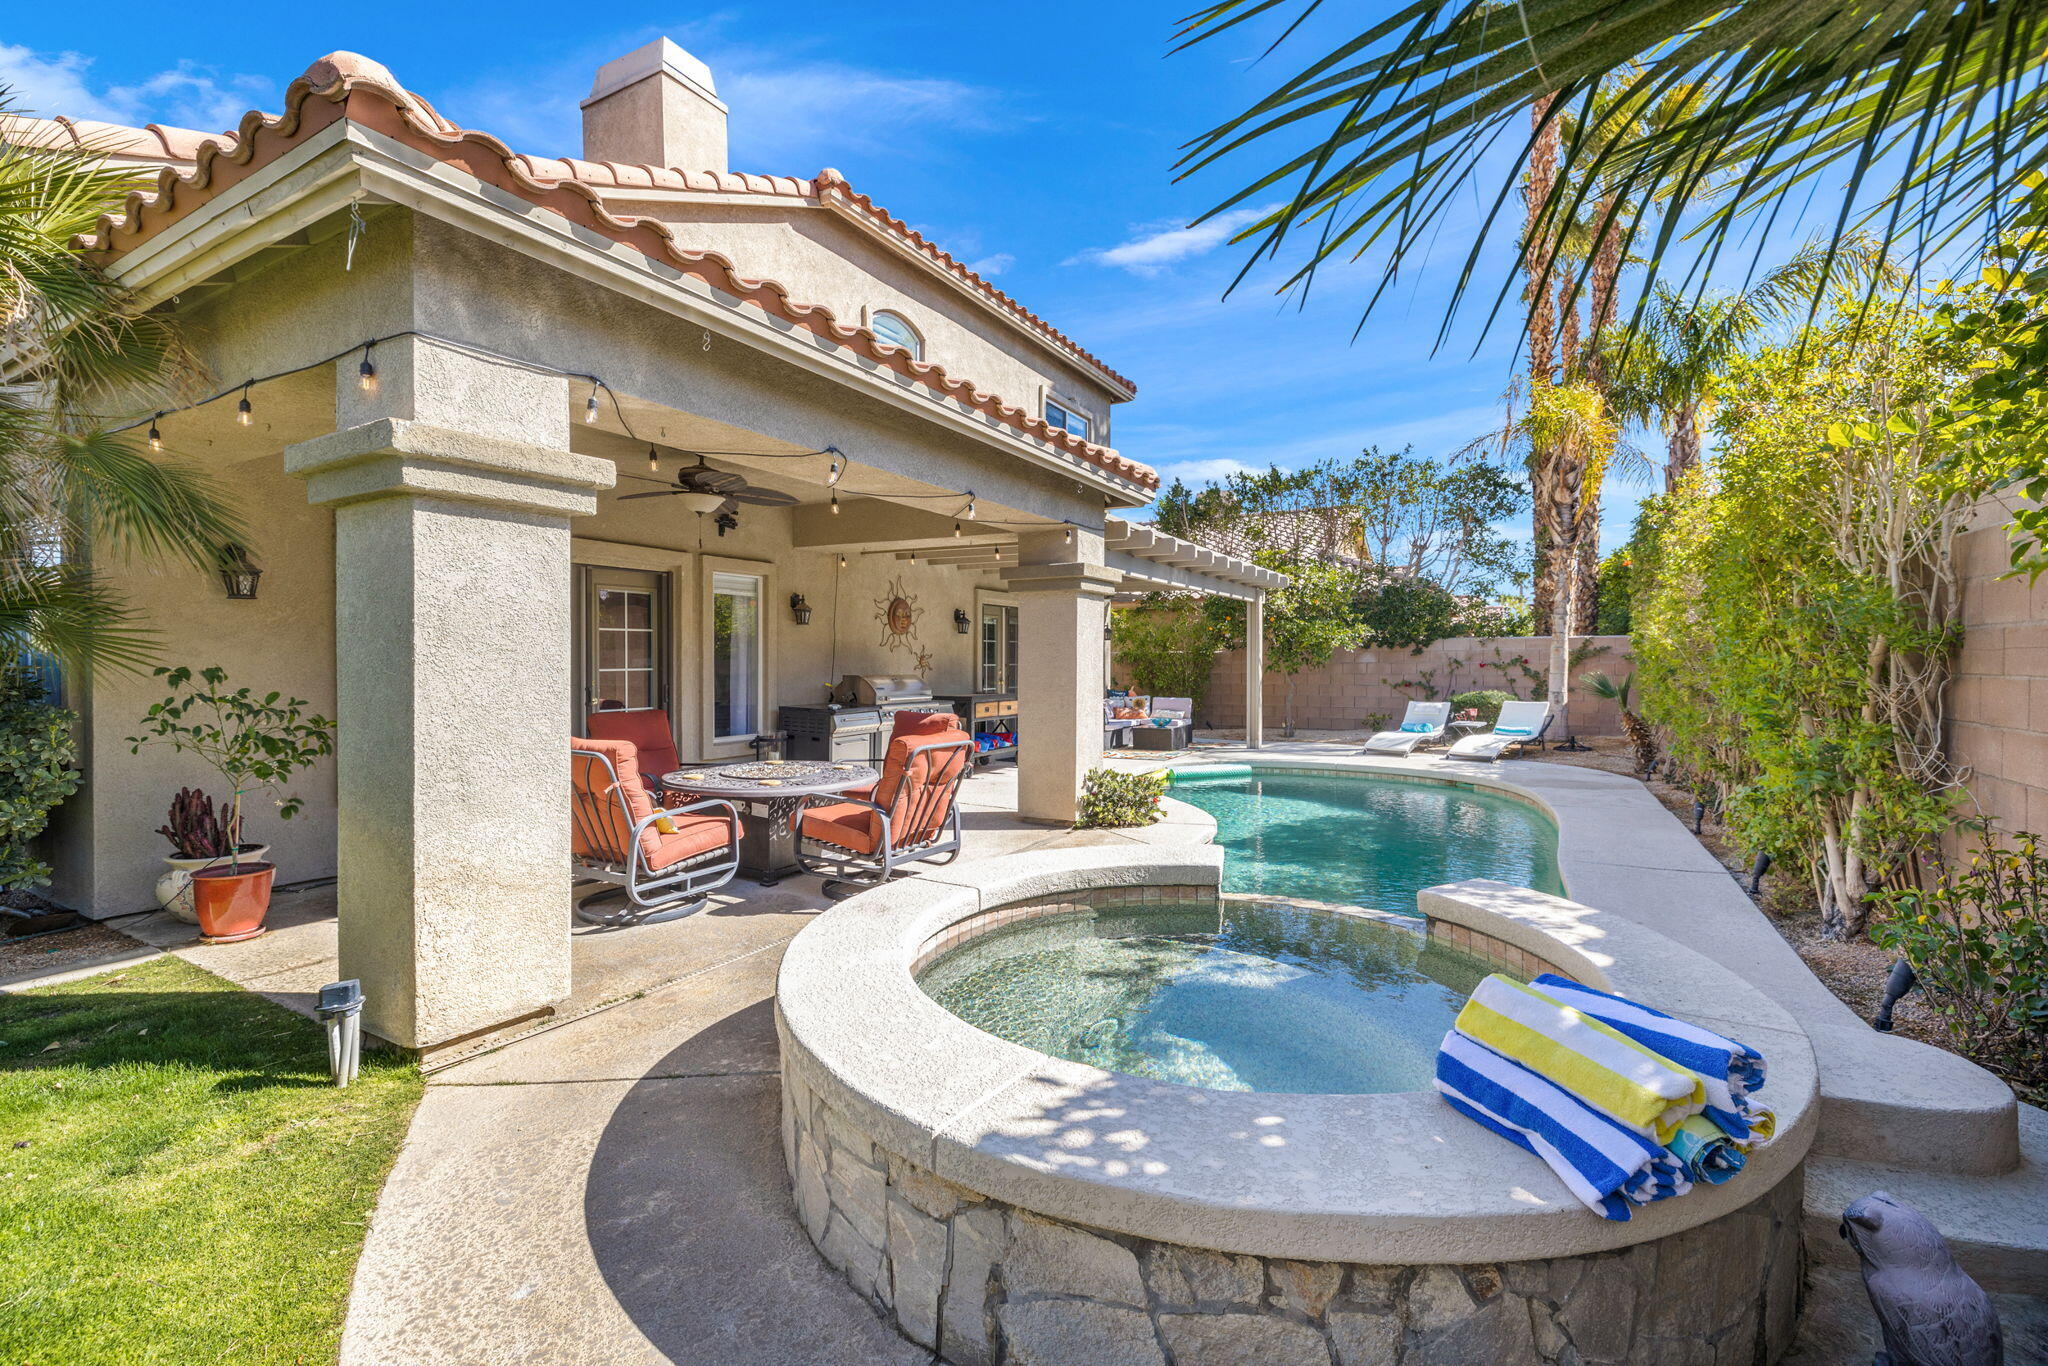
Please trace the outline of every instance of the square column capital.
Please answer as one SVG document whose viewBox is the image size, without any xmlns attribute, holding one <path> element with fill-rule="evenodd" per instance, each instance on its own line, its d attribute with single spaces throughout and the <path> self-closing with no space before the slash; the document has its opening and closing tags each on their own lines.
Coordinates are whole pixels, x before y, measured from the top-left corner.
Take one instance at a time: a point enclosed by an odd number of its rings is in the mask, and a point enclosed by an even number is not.
<svg viewBox="0 0 2048 1366">
<path fill-rule="evenodd" d="M 609 461 L 548 447 L 461 431 L 403 418 L 384 417 L 285 448 L 285 470 L 308 481 L 310 501 L 340 506 L 378 498 L 412 495 L 564 517 L 596 513 L 598 493 L 616 484 L 616 469 Z"/>
<path fill-rule="evenodd" d="M 1008 590 L 1017 593 L 1059 593 L 1107 599 L 1119 590 L 1123 582 L 1122 574 L 1103 565 L 1073 561 L 1061 563 L 1024 564 L 1004 569 L 1001 575 Z"/>
</svg>

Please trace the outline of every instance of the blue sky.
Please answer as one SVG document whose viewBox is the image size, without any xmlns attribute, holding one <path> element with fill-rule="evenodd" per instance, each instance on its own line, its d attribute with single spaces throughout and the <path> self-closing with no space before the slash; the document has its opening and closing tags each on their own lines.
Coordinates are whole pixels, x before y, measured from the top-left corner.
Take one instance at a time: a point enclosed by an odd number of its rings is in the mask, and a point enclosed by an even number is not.
<svg viewBox="0 0 2048 1366">
<path fill-rule="evenodd" d="M 253 25 L 247 4 L 190 3 L 176 8 L 115 2 L 81 10 L 48 5 L 14 13 L 0 34 L 0 78 L 35 112 L 224 129 L 250 106 L 276 110 L 285 86 L 319 55 L 343 47 L 377 58 L 451 117 L 537 154 L 573 154 L 580 146 L 578 105 L 600 63 L 664 33 L 709 62 L 730 106 L 733 168 L 807 176 L 828 164 L 1139 383 L 1139 398 L 1118 410 L 1114 442 L 1126 454 L 1193 482 L 1240 465 L 1294 465 L 1374 444 L 1441 457 L 1498 424 L 1514 358 L 1510 328 L 1479 343 L 1476 310 L 1451 344 L 1432 357 L 1445 294 L 1480 212 L 1471 201 L 1445 229 L 1437 263 L 1413 274 L 1354 338 L 1370 268 L 1325 273 L 1305 303 L 1277 299 L 1264 275 L 1222 297 L 1243 256 L 1216 230 L 1186 224 L 1238 186 L 1230 171 L 1176 184 L 1171 169 L 1179 144 L 1251 102 L 1315 49 L 1313 40 L 1261 66 L 1253 34 L 1167 57 L 1172 27 L 1186 0 L 1083 4 L 1054 0 L 960 6 L 757 3 L 619 11 L 521 3 L 469 6 L 274 5 Z M 1604 499 L 1603 541 L 1625 540 L 1639 490 L 1616 486 Z"/>
</svg>

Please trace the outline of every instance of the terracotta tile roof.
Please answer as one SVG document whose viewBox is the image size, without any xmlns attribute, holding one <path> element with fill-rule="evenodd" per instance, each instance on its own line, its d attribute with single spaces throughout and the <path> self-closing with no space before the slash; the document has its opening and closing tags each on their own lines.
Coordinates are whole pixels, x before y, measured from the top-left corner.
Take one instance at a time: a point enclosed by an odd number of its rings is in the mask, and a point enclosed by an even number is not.
<svg viewBox="0 0 2048 1366">
<path fill-rule="evenodd" d="M 108 157 L 127 157 L 155 161 L 194 161 L 202 144 L 211 140 L 232 146 L 235 140 L 233 133 L 210 133 L 152 123 L 140 128 L 88 120 L 78 120 L 60 115 L 47 119 L 10 115 L 0 119 L 7 140 L 17 145 L 70 150 Z"/>
<path fill-rule="evenodd" d="M 1136 385 L 1046 321 L 861 192 L 856 191 L 838 170 L 827 167 L 813 178 L 693 171 L 647 165 L 522 156 L 528 174 L 539 180 L 573 180 L 606 189 L 653 189 L 736 195 L 764 195 L 813 201 L 867 221 L 902 241 L 969 286 L 991 304 L 1008 313 L 1129 396 L 1135 395 Z"/>
<path fill-rule="evenodd" d="M 829 308 L 793 300 L 780 282 L 743 277 L 722 254 L 679 246 L 670 226 L 655 219 L 616 216 L 603 204 L 599 178 L 565 177 L 553 169 L 569 164 L 521 156 L 490 134 L 457 126 L 440 115 L 427 100 L 401 86 L 384 66 L 358 54 L 338 51 L 316 61 L 286 91 L 283 114 L 273 117 L 251 110 L 232 135 L 208 135 L 193 150 L 191 170 L 163 169 L 152 192 L 131 193 L 119 215 L 104 216 L 76 245 L 106 259 L 131 250 L 325 128 L 344 118 L 465 171 L 472 176 L 671 266 L 734 298 L 865 356 L 878 364 L 1117 476 L 1154 490 L 1159 480 L 1152 469 L 1046 423 L 1042 418 L 948 374 L 942 366 L 920 361 L 863 327 L 841 325 Z M 776 177 L 718 177 L 750 183 L 746 192 L 775 193 Z M 650 167 L 609 169 L 612 178 L 638 170 L 654 176 Z"/>
</svg>

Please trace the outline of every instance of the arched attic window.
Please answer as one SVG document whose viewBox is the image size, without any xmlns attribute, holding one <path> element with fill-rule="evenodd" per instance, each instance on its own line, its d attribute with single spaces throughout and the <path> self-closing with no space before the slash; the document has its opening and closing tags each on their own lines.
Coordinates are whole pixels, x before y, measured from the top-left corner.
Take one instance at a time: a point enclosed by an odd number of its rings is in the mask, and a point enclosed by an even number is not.
<svg viewBox="0 0 2048 1366">
<path fill-rule="evenodd" d="M 923 360 L 923 340 L 915 328 L 902 316 L 892 311 L 878 310 L 872 313 L 869 328 L 883 341 L 906 349 L 914 360 Z"/>
</svg>

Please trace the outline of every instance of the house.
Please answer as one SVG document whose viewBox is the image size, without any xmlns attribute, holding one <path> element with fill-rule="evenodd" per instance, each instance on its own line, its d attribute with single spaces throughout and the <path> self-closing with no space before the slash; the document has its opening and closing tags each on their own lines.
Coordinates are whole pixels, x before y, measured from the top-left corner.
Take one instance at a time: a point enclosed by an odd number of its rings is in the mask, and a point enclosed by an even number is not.
<svg viewBox="0 0 2048 1366">
<path fill-rule="evenodd" d="M 217 576 L 101 561 L 165 639 L 166 662 L 225 667 L 232 682 L 301 697 L 339 721 L 338 760 L 298 789 L 308 806 L 296 821 L 254 818 L 284 881 L 338 875 L 341 973 L 364 979 L 369 1029 L 401 1045 L 430 1050 L 545 1010 L 570 984 L 568 738 L 599 705 L 665 708 L 685 761 L 747 756 L 783 705 L 818 704 L 843 673 L 921 674 L 939 694 L 1014 690 L 1022 716 L 1018 809 L 1027 820 L 1071 822 L 1081 774 L 1099 758 L 1105 602 L 1119 590 L 1171 586 L 1258 600 L 1277 575 L 1116 518 L 1153 498 L 1156 475 L 1112 446 L 1113 413 L 1133 384 L 827 169 L 808 179 L 728 170 L 725 109 L 706 66 L 664 39 L 603 66 L 585 103 L 582 158 L 536 157 L 448 120 L 374 61 L 343 51 L 312 63 L 273 116 L 251 112 L 231 135 L 19 119 L 14 140 L 85 146 L 158 177 L 79 245 L 148 304 L 174 313 L 221 392 L 133 422 L 228 484 L 248 519 L 257 596 L 230 599 Z M 172 792 L 202 776 L 181 756 L 126 743 L 159 688 L 148 678 L 105 674 L 76 692 L 88 786 L 59 815 L 56 893 L 95 916 L 145 907 L 165 849 L 153 833 Z M 731 514 L 678 478 L 701 465 L 763 492 Z"/>
</svg>

